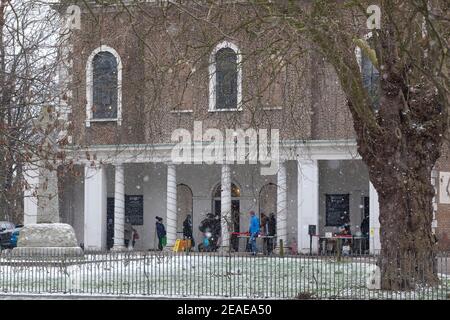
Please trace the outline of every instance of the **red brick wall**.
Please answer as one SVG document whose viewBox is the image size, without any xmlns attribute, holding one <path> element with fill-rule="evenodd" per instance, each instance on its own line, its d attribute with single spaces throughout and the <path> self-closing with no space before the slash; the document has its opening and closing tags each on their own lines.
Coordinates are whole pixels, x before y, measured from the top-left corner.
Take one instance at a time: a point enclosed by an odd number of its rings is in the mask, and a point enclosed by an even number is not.
<svg viewBox="0 0 450 320">
<path fill-rule="evenodd" d="M 170 142 L 171 132 L 178 127 L 192 129 L 194 120 L 203 120 L 204 127 L 235 128 L 279 128 L 282 139 L 347 139 L 353 137 L 352 122 L 337 78 L 331 68 L 306 47 L 300 48 L 292 46 L 292 36 L 269 30 L 256 36 L 246 30 L 232 31 L 243 15 L 231 12 L 224 20 L 222 31 L 201 24 L 186 15 L 168 13 L 164 18 L 159 8 L 154 8 L 152 18 L 135 19 L 146 23 L 133 25 L 129 23 L 127 13 L 99 12 L 95 22 L 89 13 L 83 15 L 82 29 L 76 32 L 74 39 L 74 55 L 72 117 L 74 143 L 87 145 L 98 144 L 122 144 Z M 92 123 L 90 128 L 85 127 L 86 112 L 85 71 L 87 60 L 92 51 L 102 45 L 107 45 L 114 48 L 120 55 L 123 65 L 123 122 L 121 127 L 114 123 Z M 208 67 L 209 55 L 215 45 L 225 39 L 223 34 L 231 35 L 227 38 L 240 48 L 243 60 L 243 110 L 239 112 L 208 112 L 208 92 L 209 80 Z M 172 113 L 173 109 L 192 109 L 192 113 Z M 277 46 L 266 49 L 270 42 L 278 42 Z M 266 110 L 270 107 L 282 107 L 281 110 Z"/>
</svg>

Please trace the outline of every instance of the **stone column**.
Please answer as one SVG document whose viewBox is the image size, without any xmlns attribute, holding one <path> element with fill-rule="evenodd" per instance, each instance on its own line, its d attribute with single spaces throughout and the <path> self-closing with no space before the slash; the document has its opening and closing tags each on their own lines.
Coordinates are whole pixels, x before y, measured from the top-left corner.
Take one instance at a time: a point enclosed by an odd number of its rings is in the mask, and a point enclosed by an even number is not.
<svg viewBox="0 0 450 320">
<path fill-rule="evenodd" d="M 230 240 L 229 227 L 231 224 L 231 175 L 230 166 L 226 164 L 222 165 L 221 180 L 221 242 L 221 251 L 228 251 L 230 244 Z"/>
<path fill-rule="evenodd" d="M 85 249 L 98 250 L 102 250 L 106 248 L 106 228 L 107 192 L 105 168 L 102 166 L 92 167 L 86 164 L 85 169 L 85 182 L 84 217 L 85 221 L 84 226 L 84 243 Z"/>
<path fill-rule="evenodd" d="M 43 161 L 39 161 L 37 164 L 28 164 L 24 169 L 24 175 L 27 185 L 26 189 L 24 191 L 24 224 L 47 223 L 59 223 L 60 221 L 59 212 L 58 179 L 56 170 L 52 170 L 46 169 Z"/>
<path fill-rule="evenodd" d="M 172 247 L 175 245 L 176 237 L 177 215 L 177 189 L 176 170 L 176 166 L 170 162 L 167 167 L 167 213 L 166 217 L 167 245 L 168 247 Z"/>
<path fill-rule="evenodd" d="M 44 141 L 43 146 L 44 151 L 49 153 L 49 160 L 39 160 L 39 185 L 37 190 L 38 198 L 37 219 L 37 223 L 59 223 L 60 221 L 59 215 L 58 184 L 57 166 L 51 159 L 58 149 L 57 140 L 57 131 L 52 127 L 54 123 L 53 119 L 56 113 L 53 107 L 49 108 L 46 107 L 41 109 L 40 115 L 36 122 L 38 125 L 36 128 Z"/>
<path fill-rule="evenodd" d="M 39 171 L 37 167 L 30 164 L 25 167 L 23 172 L 26 183 L 26 187 L 24 190 L 24 225 L 37 223 L 38 205 L 38 200 L 36 192 L 38 188 L 39 182 Z"/>
<path fill-rule="evenodd" d="M 380 236 L 379 209 L 378 194 L 376 190 L 371 182 L 369 182 L 369 250 L 371 254 L 379 253 L 381 249 Z"/>
<path fill-rule="evenodd" d="M 51 170 L 46 168 L 44 163 L 41 163 L 39 170 L 39 186 L 37 190 L 38 199 L 37 218 L 37 223 L 60 223 L 59 210 L 58 178 L 56 169 Z"/>
<path fill-rule="evenodd" d="M 287 246 L 287 183 L 286 164 L 283 160 L 279 165 L 279 168 L 277 176 L 277 218 L 277 248 L 279 249 L 280 240 L 284 240 L 283 241 L 284 246 Z"/>
<path fill-rule="evenodd" d="M 309 225 L 316 225 L 316 234 L 320 232 L 319 227 L 319 174 L 318 161 L 309 159 L 299 159 L 298 162 L 298 251 L 304 253 L 309 253 L 310 247 L 310 237 L 308 233 L 308 229 Z M 318 249 L 318 240 L 315 236 L 312 243 L 312 251 L 317 253 Z"/>
<path fill-rule="evenodd" d="M 114 244 L 112 249 L 119 251 L 125 249 L 124 240 L 124 234 L 125 212 L 125 193 L 124 172 L 124 168 L 123 164 L 117 164 L 115 167 L 115 182 L 114 205 Z"/>
</svg>

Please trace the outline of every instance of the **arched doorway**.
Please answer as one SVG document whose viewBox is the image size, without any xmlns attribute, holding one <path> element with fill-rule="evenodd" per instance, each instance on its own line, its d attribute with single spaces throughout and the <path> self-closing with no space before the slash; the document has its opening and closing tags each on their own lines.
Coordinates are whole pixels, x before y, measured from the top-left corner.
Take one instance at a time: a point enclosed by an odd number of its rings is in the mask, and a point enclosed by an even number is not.
<svg viewBox="0 0 450 320">
<path fill-rule="evenodd" d="M 264 185 L 261 189 L 259 195 L 259 211 L 260 213 L 264 213 L 268 216 L 272 213 L 276 214 L 277 212 L 277 185 L 273 183 L 271 183 Z"/>
<path fill-rule="evenodd" d="M 185 220 L 187 215 L 191 213 L 191 218 L 193 222 L 193 195 L 192 191 L 190 187 L 184 184 L 178 184 L 177 187 L 177 238 L 183 238 L 183 223 Z"/>
<path fill-rule="evenodd" d="M 239 199 L 241 194 L 240 188 L 236 184 L 232 183 L 231 186 L 231 215 L 233 223 L 233 228 L 232 232 L 240 232 L 240 203 Z M 212 210 L 213 214 L 219 219 L 221 218 L 221 184 L 218 184 L 214 189 L 213 193 Z M 230 239 L 231 245 L 232 250 L 237 251 L 239 250 L 239 246 L 238 239 L 236 235 L 232 235 Z"/>
</svg>

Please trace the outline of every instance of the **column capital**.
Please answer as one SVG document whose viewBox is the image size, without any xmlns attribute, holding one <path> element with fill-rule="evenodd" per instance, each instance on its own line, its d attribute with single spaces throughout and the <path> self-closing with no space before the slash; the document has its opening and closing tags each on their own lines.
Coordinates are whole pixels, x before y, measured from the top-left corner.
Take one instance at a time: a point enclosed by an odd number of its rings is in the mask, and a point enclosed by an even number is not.
<svg viewBox="0 0 450 320">
<path fill-rule="evenodd" d="M 98 163 L 94 163 L 94 165 L 91 164 L 91 162 L 87 163 L 86 162 L 84 166 L 85 170 L 85 173 L 88 173 L 90 171 L 97 171 L 103 169 L 105 166 L 105 164 Z"/>
<path fill-rule="evenodd" d="M 112 165 L 117 168 L 122 168 L 124 167 L 124 163 L 122 162 L 113 162 Z"/>
<path fill-rule="evenodd" d="M 316 159 L 302 157 L 298 157 L 297 160 L 297 161 L 299 164 L 308 165 L 312 165 L 316 166 L 318 164 L 318 160 Z"/>
</svg>

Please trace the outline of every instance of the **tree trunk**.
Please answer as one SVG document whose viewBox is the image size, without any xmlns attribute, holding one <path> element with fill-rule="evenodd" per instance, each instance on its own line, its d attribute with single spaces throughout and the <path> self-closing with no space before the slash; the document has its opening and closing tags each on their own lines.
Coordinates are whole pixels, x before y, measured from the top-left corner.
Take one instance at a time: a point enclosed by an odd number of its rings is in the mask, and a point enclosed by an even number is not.
<svg viewBox="0 0 450 320">
<path fill-rule="evenodd" d="M 362 124 L 355 121 L 359 153 L 368 167 L 370 179 L 379 195 L 380 213 L 379 217 L 380 225 L 381 253 L 378 262 L 381 271 L 382 289 L 393 290 L 406 290 L 413 289 L 418 285 L 436 285 L 438 280 L 435 262 L 436 248 L 436 241 L 432 231 L 433 208 L 432 203 L 435 191 L 431 181 L 431 172 L 439 156 L 444 134 L 448 130 L 444 115 L 440 115 L 445 121 L 435 121 L 427 131 L 412 125 L 413 121 L 404 117 L 406 106 L 400 95 L 382 95 L 380 113 L 384 113 L 381 123 L 383 129 L 377 136 L 368 132 Z M 432 119 L 438 108 L 425 92 L 414 97 L 420 106 L 409 106 L 424 113 L 423 118 L 428 117 Z M 416 112 L 415 117 L 420 115 Z"/>
<path fill-rule="evenodd" d="M 438 282 L 435 265 L 435 242 L 431 227 L 433 214 L 432 201 L 434 190 L 431 184 L 431 170 L 424 170 L 417 172 L 410 172 L 405 175 L 403 173 L 392 175 L 393 170 L 387 169 L 384 176 L 378 184 L 380 209 L 381 255 L 378 262 L 381 269 L 382 281 L 382 289 L 403 290 L 414 289 L 417 284 L 434 285 Z"/>
<path fill-rule="evenodd" d="M 370 73 L 373 83 L 367 84 L 363 78 L 368 75 L 356 59 L 354 50 L 355 38 L 363 30 L 350 27 L 346 9 L 331 1 L 317 1 L 312 4 L 311 15 L 305 17 L 307 34 L 313 43 L 321 49 L 327 61 L 333 65 L 347 99 L 353 121 L 359 153 L 368 168 L 370 179 L 379 195 L 380 212 L 381 252 L 379 260 L 382 276 L 382 288 L 394 290 L 413 289 L 417 284 L 434 285 L 438 282 L 435 266 L 436 244 L 431 225 L 433 213 L 432 202 L 434 191 L 431 181 L 431 172 L 440 154 L 443 140 L 448 128 L 448 77 L 445 66 L 448 56 L 443 46 L 437 46 L 447 25 L 437 23 L 436 17 L 445 12 L 445 8 L 437 4 L 432 6 L 433 10 L 425 10 L 428 16 L 425 20 L 418 13 L 419 4 L 406 4 L 399 7 L 396 1 L 381 1 L 380 5 L 383 10 L 380 29 L 371 31 L 372 40 L 360 42 L 366 45 L 366 51 L 360 45 L 361 55 L 369 56 L 373 67 L 379 71 L 379 78 Z M 432 29 L 428 19 L 432 20 Z"/>
</svg>

